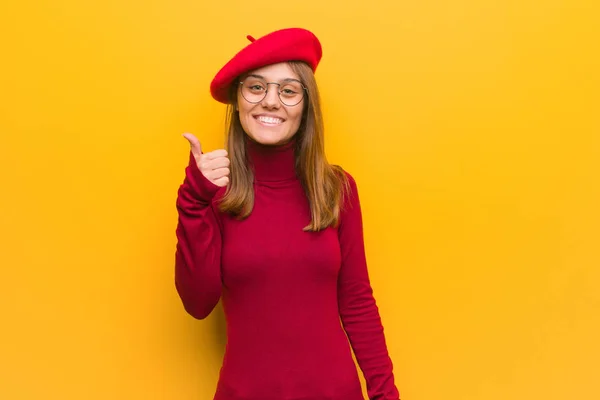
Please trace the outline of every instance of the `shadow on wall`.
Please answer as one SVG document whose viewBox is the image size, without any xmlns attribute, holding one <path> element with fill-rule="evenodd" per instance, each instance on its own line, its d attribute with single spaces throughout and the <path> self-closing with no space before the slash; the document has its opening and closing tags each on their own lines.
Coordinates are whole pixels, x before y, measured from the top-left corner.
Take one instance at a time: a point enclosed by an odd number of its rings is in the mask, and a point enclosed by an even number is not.
<svg viewBox="0 0 600 400">
<path fill-rule="evenodd" d="M 212 315 L 211 327 L 215 335 L 215 344 L 219 349 L 222 354 L 224 352 L 227 340 L 227 330 L 225 317 L 224 312 L 221 301 L 219 301 L 218 305 L 214 308 Z"/>
<path fill-rule="evenodd" d="M 198 372 L 203 373 L 211 374 L 218 373 L 222 362 L 227 340 L 226 318 L 220 301 L 210 315 L 205 320 L 197 320 L 183 310 L 183 306 L 178 302 L 179 309 L 174 313 L 172 308 L 170 313 L 163 318 L 161 331 L 165 333 L 162 339 L 170 355 L 175 363 L 179 363 L 199 366 Z"/>
<path fill-rule="evenodd" d="M 189 350 L 194 349 L 195 356 L 201 363 L 207 357 L 217 357 L 219 358 L 211 361 L 216 361 L 219 366 L 221 364 L 227 340 L 226 323 L 225 317 L 221 301 L 219 302 L 210 315 L 205 320 L 197 320 L 185 313 L 192 321 L 190 333 L 194 344 Z M 200 340 L 203 336 L 206 340 Z"/>
</svg>

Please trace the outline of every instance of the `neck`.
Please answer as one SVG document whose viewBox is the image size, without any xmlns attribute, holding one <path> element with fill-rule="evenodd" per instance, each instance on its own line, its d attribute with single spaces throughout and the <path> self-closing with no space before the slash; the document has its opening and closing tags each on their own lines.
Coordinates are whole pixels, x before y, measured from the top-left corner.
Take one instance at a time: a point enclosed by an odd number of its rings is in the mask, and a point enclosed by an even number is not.
<svg viewBox="0 0 600 400">
<path fill-rule="evenodd" d="M 295 165 L 295 150 L 296 140 L 294 136 L 287 144 L 279 145 L 264 145 L 257 142 L 250 138 L 246 134 L 246 146 L 248 159 L 253 169 L 254 173 L 255 181 L 271 182 L 295 179 L 297 177 Z"/>
</svg>

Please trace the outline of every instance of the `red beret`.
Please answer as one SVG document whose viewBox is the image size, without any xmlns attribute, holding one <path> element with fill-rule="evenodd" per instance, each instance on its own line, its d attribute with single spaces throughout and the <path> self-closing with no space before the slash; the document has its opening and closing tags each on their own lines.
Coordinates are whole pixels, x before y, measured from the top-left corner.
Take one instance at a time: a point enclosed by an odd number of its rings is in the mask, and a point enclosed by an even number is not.
<svg viewBox="0 0 600 400">
<path fill-rule="evenodd" d="M 288 61 L 305 61 L 315 72 L 322 55 L 321 44 L 316 36 L 308 30 L 300 28 L 289 28 L 276 31 L 268 34 L 255 40 L 251 35 L 246 37 L 252 42 L 241 50 L 228 62 L 221 69 L 212 80 L 210 87 L 211 94 L 215 100 L 225 104 L 229 103 L 229 87 L 238 76 L 245 72 L 268 65 Z"/>
</svg>

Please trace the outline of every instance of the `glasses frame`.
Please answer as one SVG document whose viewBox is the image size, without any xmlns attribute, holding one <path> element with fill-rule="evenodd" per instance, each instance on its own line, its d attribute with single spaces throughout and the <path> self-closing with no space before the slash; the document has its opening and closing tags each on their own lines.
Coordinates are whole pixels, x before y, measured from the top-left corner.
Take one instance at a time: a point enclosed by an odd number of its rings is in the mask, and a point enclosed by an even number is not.
<svg viewBox="0 0 600 400">
<path fill-rule="evenodd" d="M 246 79 L 243 80 L 238 82 L 240 87 L 240 93 L 243 99 L 249 103 L 253 104 L 257 104 L 263 101 L 266 97 L 269 91 L 269 85 L 276 85 L 279 87 L 277 91 L 278 97 L 280 102 L 284 105 L 289 107 L 293 107 L 301 103 L 308 95 L 308 88 L 304 86 L 304 85 L 300 80 L 294 79 L 289 79 L 285 81 L 294 81 L 299 83 L 303 90 L 302 98 L 296 103 L 291 105 L 284 102 L 281 97 L 281 92 L 280 88 L 283 83 L 273 82 L 265 82 L 266 88 L 264 95 L 259 101 L 254 102 L 249 100 L 244 97 L 243 92 L 243 85 Z"/>
</svg>

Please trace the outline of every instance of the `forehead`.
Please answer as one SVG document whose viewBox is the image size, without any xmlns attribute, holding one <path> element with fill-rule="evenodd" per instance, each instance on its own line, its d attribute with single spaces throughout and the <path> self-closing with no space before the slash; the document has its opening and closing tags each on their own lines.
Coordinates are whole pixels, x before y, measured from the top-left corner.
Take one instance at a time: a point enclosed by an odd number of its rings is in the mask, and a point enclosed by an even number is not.
<svg viewBox="0 0 600 400">
<path fill-rule="evenodd" d="M 243 76 L 254 75 L 258 75 L 263 77 L 269 81 L 279 81 L 287 79 L 295 79 L 299 80 L 300 78 L 291 68 L 287 63 L 279 63 L 266 66 L 246 72 Z"/>
</svg>

